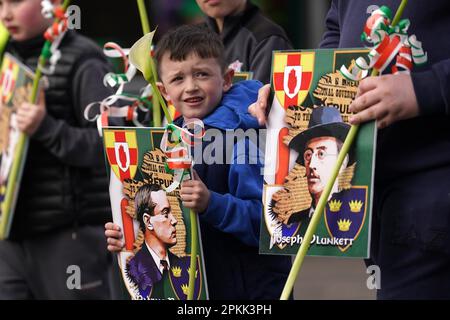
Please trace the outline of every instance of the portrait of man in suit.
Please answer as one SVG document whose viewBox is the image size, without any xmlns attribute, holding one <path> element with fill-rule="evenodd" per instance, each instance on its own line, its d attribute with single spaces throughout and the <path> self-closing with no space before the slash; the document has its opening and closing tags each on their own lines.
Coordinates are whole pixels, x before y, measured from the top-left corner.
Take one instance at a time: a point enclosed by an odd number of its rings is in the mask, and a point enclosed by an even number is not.
<svg viewBox="0 0 450 320">
<path fill-rule="evenodd" d="M 340 151 L 350 128 L 350 124 L 344 123 L 338 109 L 331 107 L 319 106 L 312 111 L 309 123 L 308 128 L 295 136 L 289 143 L 289 148 L 296 150 L 299 154 L 296 162 L 305 167 L 308 190 L 312 199 L 311 207 L 298 212 L 294 212 L 289 218 L 288 223 L 298 222 L 304 220 L 309 220 L 314 212 L 316 206 L 325 187 L 331 176 Z M 340 173 L 348 166 L 352 165 L 355 162 L 353 150 L 351 150 L 344 160 L 340 169 Z M 338 192 L 338 179 L 336 179 L 329 197 Z"/>
<path fill-rule="evenodd" d="M 159 185 L 151 184 L 145 184 L 139 188 L 135 196 L 134 202 L 136 215 L 140 227 L 144 234 L 145 240 L 140 250 L 129 261 L 126 266 L 126 275 L 139 291 L 139 293 L 144 299 L 149 297 L 155 284 L 159 282 L 165 277 L 167 277 L 171 266 L 178 264 L 179 258 L 168 250 L 177 243 L 177 239 L 176 228 L 177 220 L 173 214 L 165 191 Z"/>
</svg>

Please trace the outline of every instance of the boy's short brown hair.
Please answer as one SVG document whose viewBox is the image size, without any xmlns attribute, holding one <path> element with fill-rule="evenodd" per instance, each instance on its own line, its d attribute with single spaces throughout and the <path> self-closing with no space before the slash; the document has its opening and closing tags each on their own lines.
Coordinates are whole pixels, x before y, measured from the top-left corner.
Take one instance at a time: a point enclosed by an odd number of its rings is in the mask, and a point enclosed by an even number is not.
<svg viewBox="0 0 450 320">
<path fill-rule="evenodd" d="M 224 55 L 224 47 L 218 34 L 201 25 L 184 25 L 173 29 L 164 34 L 164 35 L 156 45 L 155 57 L 159 76 L 161 76 L 159 66 L 163 56 L 165 53 L 169 53 L 170 60 L 177 61 L 184 61 L 190 53 L 194 53 L 203 59 L 211 58 L 215 58 L 218 62 L 222 70 L 225 71 L 227 67 Z"/>
</svg>

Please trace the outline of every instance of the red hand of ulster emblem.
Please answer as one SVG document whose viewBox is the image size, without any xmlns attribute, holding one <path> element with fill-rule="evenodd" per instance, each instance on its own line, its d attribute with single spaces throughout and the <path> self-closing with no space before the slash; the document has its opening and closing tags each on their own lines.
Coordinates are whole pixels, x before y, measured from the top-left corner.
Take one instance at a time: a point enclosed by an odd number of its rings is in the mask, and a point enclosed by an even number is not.
<svg viewBox="0 0 450 320">
<path fill-rule="evenodd" d="M 294 69 L 291 69 L 289 73 L 288 86 L 289 92 L 290 94 L 294 94 L 295 89 L 297 84 L 297 78 L 296 73 Z"/>
<path fill-rule="evenodd" d="M 125 151 L 123 145 L 120 145 L 119 148 L 119 160 L 122 168 L 125 168 L 126 166 L 127 159 Z"/>
</svg>

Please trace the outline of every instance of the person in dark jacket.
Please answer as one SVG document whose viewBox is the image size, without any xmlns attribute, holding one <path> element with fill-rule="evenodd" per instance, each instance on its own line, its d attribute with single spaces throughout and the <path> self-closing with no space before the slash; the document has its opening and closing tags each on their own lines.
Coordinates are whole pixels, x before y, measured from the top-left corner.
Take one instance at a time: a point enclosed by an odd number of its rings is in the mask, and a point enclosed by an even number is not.
<svg viewBox="0 0 450 320">
<path fill-rule="evenodd" d="M 248 0 L 223 0 L 219 1 L 201 0 L 196 0 L 199 7 L 207 16 L 206 24 L 212 30 L 220 35 L 225 48 L 225 58 L 228 64 L 236 71 L 249 71 L 253 72 L 253 78 L 264 83 L 269 83 L 273 50 L 285 50 L 292 49 L 292 45 L 285 32 L 281 27 L 263 15 L 258 7 L 254 5 Z"/>
<path fill-rule="evenodd" d="M 428 55 L 428 62 L 423 66 L 414 68 L 412 74 L 383 75 L 379 77 L 371 77 L 361 81 L 356 98 L 350 108 L 357 114 L 350 121 L 354 124 L 376 119 L 380 130 L 378 134 L 374 207 L 371 259 L 368 264 L 379 265 L 381 273 L 381 286 L 378 291 L 378 299 L 450 299 L 450 273 L 450 178 L 450 154 L 449 150 L 450 124 L 450 38 L 439 36 L 450 32 L 450 2 L 441 0 L 429 3 L 418 1 L 409 2 L 402 16 L 412 22 L 407 34 L 415 34 Z M 375 10 L 375 6 L 387 5 L 394 13 L 399 5 L 399 1 L 333 1 L 326 20 L 327 28 L 321 47 L 360 47 L 359 36 L 368 16 L 367 9 Z"/>
<path fill-rule="evenodd" d="M 357 113 L 350 120 L 354 124 L 377 119 L 379 129 L 377 147 L 371 257 L 366 264 L 380 267 L 381 286 L 377 288 L 378 299 L 450 299 L 450 230 L 450 143 L 450 37 L 440 36 L 450 33 L 450 2 L 441 0 L 431 2 L 414 1 L 407 4 L 402 16 L 412 21 L 408 33 L 417 35 L 428 55 L 428 63 L 413 70 L 411 74 L 382 75 L 378 77 L 370 77 L 360 82 L 357 96 L 350 109 Z M 320 46 L 326 48 L 346 48 L 361 47 L 360 36 L 370 12 L 383 5 L 388 6 L 395 13 L 400 1 L 344 1 L 334 0 L 326 19 L 326 31 Z M 258 102 L 249 107 L 261 124 L 265 122 L 266 103 L 270 87 L 266 86 L 261 92 Z"/>
<path fill-rule="evenodd" d="M 94 125 L 83 118 L 83 110 L 88 103 L 100 100 L 111 94 L 102 84 L 102 77 L 110 70 L 101 50 L 91 41 L 73 31 L 67 31 L 60 45 L 61 56 L 53 73 L 46 75 L 48 85 L 38 104 L 23 103 L 17 110 L 17 121 L 19 129 L 29 137 L 29 146 L 9 240 L 0 241 L 0 299 L 106 299 L 110 297 L 107 274 L 111 259 L 104 251 L 105 244 L 102 225 L 110 215 L 107 178 L 103 160 L 101 140 Z M 35 70 L 44 41 L 43 34 L 52 21 L 41 16 L 41 0 L 25 0 L 19 1 L 5 0 L 0 2 L 0 15 L 3 25 L 9 30 L 10 38 L 5 50 Z"/>
<path fill-rule="evenodd" d="M 290 269 L 290 257 L 258 255 L 259 235 L 262 211 L 262 194 L 263 178 L 261 174 L 262 165 L 255 151 L 254 141 L 244 137 L 240 144 L 232 140 L 230 153 L 226 150 L 227 144 L 213 154 L 205 150 L 211 149 L 212 133 L 217 138 L 224 138 L 228 130 L 249 129 L 259 129 L 257 122 L 247 111 L 247 106 L 256 99 L 261 83 L 257 81 L 242 82 L 232 85 L 233 70 L 227 70 L 223 54 L 223 46 L 218 36 L 202 27 L 194 26 L 182 26 L 166 34 L 160 41 L 155 55 L 161 81 L 161 92 L 166 99 L 170 98 L 176 108 L 182 115 L 174 124 L 181 126 L 186 119 L 201 118 L 207 131 L 202 143 L 202 152 L 194 151 L 194 179 L 182 183 L 180 193 L 184 206 L 192 209 L 199 214 L 202 241 L 209 294 L 211 299 L 277 299 L 280 295 Z M 105 234 L 108 238 L 109 250 L 120 251 L 123 246 L 121 233 L 117 225 L 111 223 L 106 226 Z M 212 160 L 220 154 L 232 156 L 223 163 Z"/>
</svg>

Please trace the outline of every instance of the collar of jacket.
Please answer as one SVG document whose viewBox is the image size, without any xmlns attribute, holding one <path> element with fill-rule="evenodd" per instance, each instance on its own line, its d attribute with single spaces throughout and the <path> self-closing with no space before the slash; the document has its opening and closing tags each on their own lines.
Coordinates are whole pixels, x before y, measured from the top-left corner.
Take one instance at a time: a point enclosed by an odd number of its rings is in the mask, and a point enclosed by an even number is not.
<svg viewBox="0 0 450 320">
<path fill-rule="evenodd" d="M 18 42 L 10 38 L 9 47 L 7 50 L 12 52 L 16 55 L 23 59 L 26 59 L 32 56 L 38 56 L 45 42 L 45 38 L 41 35 L 37 36 L 27 40 Z"/>
<path fill-rule="evenodd" d="M 245 10 L 238 14 L 230 16 L 226 16 L 224 20 L 224 24 L 223 28 L 222 33 L 220 33 L 216 23 L 215 19 L 207 16 L 206 22 L 211 29 L 220 34 L 222 40 L 225 44 L 242 26 L 243 22 L 248 21 L 260 11 L 260 9 L 249 1 L 247 1 Z"/>
</svg>

